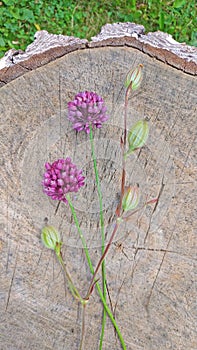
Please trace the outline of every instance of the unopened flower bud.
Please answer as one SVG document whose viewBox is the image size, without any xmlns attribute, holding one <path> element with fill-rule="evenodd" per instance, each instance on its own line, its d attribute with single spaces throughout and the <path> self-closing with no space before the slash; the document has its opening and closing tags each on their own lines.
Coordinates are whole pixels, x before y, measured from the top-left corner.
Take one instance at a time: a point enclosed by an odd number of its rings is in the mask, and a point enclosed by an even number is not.
<svg viewBox="0 0 197 350">
<path fill-rule="evenodd" d="M 49 226 L 47 225 L 42 229 L 41 236 L 42 241 L 45 247 L 52 249 L 56 251 L 57 247 L 60 246 L 61 246 L 61 242 L 60 237 L 58 232 L 53 226 Z"/>
<path fill-rule="evenodd" d="M 142 120 L 135 123 L 135 124 L 130 130 L 128 136 L 129 149 L 127 153 L 125 154 L 125 158 L 135 150 L 143 146 L 147 140 L 149 132 L 149 128 L 148 123 L 146 120 Z"/>
<path fill-rule="evenodd" d="M 132 210 L 136 208 L 139 202 L 140 197 L 140 193 L 139 188 L 136 184 L 135 186 L 130 186 L 127 188 L 123 197 L 122 204 L 122 208 L 124 212 Z"/>
<path fill-rule="evenodd" d="M 141 83 L 142 79 L 142 71 L 143 65 L 141 64 L 139 64 L 136 68 L 129 71 L 127 75 L 125 83 L 125 87 L 128 88 L 130 86 L 131 86 L 132 91 L 137 90 Z"/>
</svg>

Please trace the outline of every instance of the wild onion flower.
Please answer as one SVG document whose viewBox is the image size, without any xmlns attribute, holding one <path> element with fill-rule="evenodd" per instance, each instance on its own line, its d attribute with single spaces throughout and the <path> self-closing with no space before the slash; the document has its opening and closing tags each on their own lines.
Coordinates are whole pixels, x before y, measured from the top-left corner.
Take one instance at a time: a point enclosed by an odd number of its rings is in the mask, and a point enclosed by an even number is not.
<svg viewBox="0 0 197 350">
<path fill-rule="evenodd" d="M 90 129 L 89 126 L 100 128 L 102 127 L 102 123 L 104 123 L 110 117 L 106 113 L 107 109 L 101 96 L 100 96 L 93 92 L 86 91 L 78 93 L 75 97 L 74 100 L 68 103 L 68 118 L 73 124 L 73 128 L 78 131 L 85 130 L 86 133 L 90 133 Z"/>
<path fill-rule="evenodd" d="M 45 168 L 46 170 L 44 174 L 42 184 L 44 193 L 51 197 L 54 200 L 58 200 L 67 203 L 66 194 L 70 192 L 78 192 L 79 188 L 83 186 L 85 177 L 82 174 L 82 170 L 78 170 L 75 164 L 72 163 L 70 158 L 68 157 L 65 159 L 59 159 L 52 163 L 45 163 Z"/>
</svg>

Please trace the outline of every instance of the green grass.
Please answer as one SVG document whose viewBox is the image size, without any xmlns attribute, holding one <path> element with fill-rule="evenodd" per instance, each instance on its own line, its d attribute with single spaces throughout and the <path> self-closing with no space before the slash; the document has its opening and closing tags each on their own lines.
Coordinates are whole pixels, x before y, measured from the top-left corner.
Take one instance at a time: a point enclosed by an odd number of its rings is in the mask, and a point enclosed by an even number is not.
<svg viewBox="0 0 197 350">
<path fill-rule="evenodd" d="M 134 22 L 144 25 L 147 31 L 153 31 L 160 30 L 172 34 L 175 39 L 180 42 L 185 42 L 191 45 L 197 46 L 197 35 L 196 31 L 197 25 L 197 13 L 195 0 L 184 0 L 166 1 L 156 0 L 138 1 L 132 0 L 128 1 L 118 0 L 107 1 L 83 0 L 78 1 L 56 0 L 49 1 L 37 0 L 19 0 L 5 0 L 0 2 L 0 58 L 9 48 L 24 49 L 33 41 L 35 32 L 40 29 L 44 29 L 52 33 L 77 36 L 77 37 L 89 39 L 100 31 L 102 25 L 115 22 Z"/>
</svg>

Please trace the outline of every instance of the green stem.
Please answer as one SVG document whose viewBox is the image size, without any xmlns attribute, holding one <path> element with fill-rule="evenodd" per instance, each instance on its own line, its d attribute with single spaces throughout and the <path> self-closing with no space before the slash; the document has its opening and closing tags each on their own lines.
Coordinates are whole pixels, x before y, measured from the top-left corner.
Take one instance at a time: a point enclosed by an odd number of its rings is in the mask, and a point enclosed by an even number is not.
<svg viewBox="0 0 197 350">
<path fill-rule="evenodd" d="M 94 147 L 94 142 L 93 138 L 92 125 L 90 125 L 90 138 L 91 150 L 94 167 L 95 176 L 97 189 L 99 200 L 100 217 L 101 233 L 102 249 L 101 247 L 102 255 L 104 254 L 105 246 L 105 240 L 104 223 L 103 210 L 102 195 L 97 165 Z M 103 294 L 105 301 L 106 299 L 107 292 L 106 287 L 106 276 L 105 261 L 103 258 L 102 265 L 102 278 Z M 102 326 L 100 339 L 99 350 L 102 350 L 103 339 L 104 337 L 104 332 L 106 321 L 106 311 L 104 307 L 103 311 Z"/>
<path fill-rule="evenodd" d="M 120 224 L 120 221 L 117 221 L 116 223 L 113 231 L 109 241 L 105 248 L 104 252 L 99 261 L 97 265 L 91 281 L 90 286 L 88 292 L 87 296 L 88 295 L 90 295 L 92 288 L 92 287 L 94 284 L 95 279 L 99 269 L 111 245 L 115 235 L 116 231 L 117 231 Z"/>
<path fill-rule="evenodd" d="M 83 342 L 85 331 L 85 308 L 86 304 L 83 304 L 82 307 L 82 320 L 81 333 L 81 337 L 80 346 L 79 350 L 82 350 L 83 348 Z"/>
<path fill-rule="evenodd" d="M 75 287 L 70 275 L 66 267 L 62 258 L 61 252 L 57 253 L 56 251 L 56 255 L 59 262 L 63 269 L 68 282 L 69 287 L 72 294 L 75 299 L 79 301 L 83 304 L 86 302 L 81 296 L 79 292 L 76 287 Z"/>
<path fill-rule="evenodd" d="M 107 313 L 117 333 L 123 350 L 127 350 L 126 347 L 124 340 L 120 331 L 117 324 L 111 311 L 107 305 L 98 282 L 96 284 L 99 295 Z"/>
<path fill-rule="evenodd" d="M 65 275 L 67 279 L 70 290 L 73 296 L 76 300 L 81 302 L 82 308 L 82 322 L 81 335 L 80 346 L 80 350 L 84 349 L 83 348 L 83 342 L 85 331 L 85 307 L 88 301 L 87 299 L 83 299 L 77 289 L 74 285 L 74 284 L 69 273 L 63 260 L 61 250 L 60 252 L 61 246 L 58 246 L 56 250 L 55 250 L 57 258 L 64 271 Z"/>
<path fill-rule="evenodd" d="M 66 198 L 67 198 L 73 216 L 78 232 L 81 239 L 82 243 L 86 256 L 89 267 L 92 274 L 94 275 L 94 270 L 89 253 L 85 240 L 80 228 L 79 224 L 74 207 L 73 207 L 70 196 L 67 194 Z M 126 346 L 124 340 L 117 324 L 114 318 L 112 313 L 107 304 L 103 294 L 100 286 L 98 282 L 96 282 L 96 284 L 97 290 L 102 302 L 109 317 L 117 333 L 123 350 L 126 350 Z"/>
<path fill-rule="evenodd" d="M 124 195 L 125 187 L 125 178 L 126 174 L 125 172 L 126 158 L 124 157 L 126 148 L 127 132 L 127 117 L 128 103 L 128 99 L 130 91 L 130 84 L 126 91 L 125 97 L 124 112 L 124 131 L 122 149 L 122 175 L 121 186 L 120 201 L 117 210 L 117 216 L 119 217 L 121 216 L 122 200 Z"/>
<path fill-rule="evenodd" d="M 86 243 L 86 242 L 80 227 L 79 224 L 74 207 L 73 207 L 71 199 L 69 194 L 66 195 L 66 199 L 67 199 L 73 216 L 75 223 L 76 226 L 82 243 L 84 249 L 88 264 L 90 268 L 91 273 L 94 274 L 94 270 L 89 253 Z"/>
</svg>

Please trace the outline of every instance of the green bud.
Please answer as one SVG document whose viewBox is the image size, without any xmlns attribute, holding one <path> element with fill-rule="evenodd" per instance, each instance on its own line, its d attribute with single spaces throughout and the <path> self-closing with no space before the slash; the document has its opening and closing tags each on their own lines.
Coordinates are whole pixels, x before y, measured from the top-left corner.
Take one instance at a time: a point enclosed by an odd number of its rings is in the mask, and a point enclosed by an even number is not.
<svg viewBox="0 0 197 350">
<path fill-rule="evenodd" d="M 136 186 L 129 186 L 126 190 L 122 200 L 122 208 L 124 212 L 132 210 L 136 208 L 139 202 L 140 197 L 140 193 L 139 188 L 136 184 Z"/>
<path fill-rule="evenodd" d="M 42 229 L 41 236 L 42 241 L 45 247 L 52 249 L 56 251 L 58 247 L 61 247 L 61 243 L 59 234 L 57 230 L 52 226 L 48 226 L 48 225 Z"/>
<path fill-rule="evenodd" d="M 143 120 L 136 122 L 134 125 L 130 130 L 128 136 L 129 149 L 127 153 L 125 154 L 125 158 L 135 150 L 143 146 L 147 140 L 149 132 L 149 128 L 148 123 L 146 120 Z"/>
<path fill-rule="evenodd" d="M 141 83 L 142 79 L 142 71 L 143 65 L 141 64 L 139 64 L 136 68 L 129 71 L 126 78 L 125 83 L 125 87 L 128 88 L 131 86 L 132 91 L 137 90 Z"/>
</svg>

